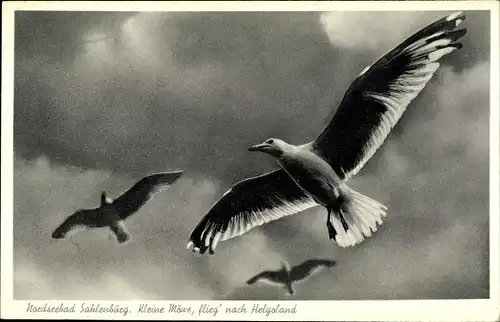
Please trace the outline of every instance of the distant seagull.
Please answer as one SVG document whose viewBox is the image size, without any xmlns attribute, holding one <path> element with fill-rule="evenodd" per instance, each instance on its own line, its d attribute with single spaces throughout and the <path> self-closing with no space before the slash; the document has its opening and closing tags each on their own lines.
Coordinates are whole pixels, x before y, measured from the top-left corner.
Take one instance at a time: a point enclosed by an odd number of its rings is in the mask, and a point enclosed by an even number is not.
<svg viewBox="0 0 500 322">
<path fill-rule="evenodd" d="M 109 227 L 111 232 L 114 233 L 119 243 L 126 243 L 131 237 L 124 225 L 123 221 L 137 211 L 149 200 L 156 194 L 165 190 L 175 182 L 182 175 L 183 170 L 171 172 L 154 174 L 143 178 L 139 181 L 123 194 L 114 201 L 107 197 L 104 190 L 101 195 L 101 206 L 97 208 L 80 210 L 71 215 L 53 232 L 52 237 L 56 239 L 60 239 L 65 238 L 68 233 L 77 231 L 103 227 Z"/>
<path fill-rule="evenodd" d="M 382 224 L 382 217 L 386 216 L 387 207 L 347 186 L 346 181 L 358 172 L 382 144 L 409 104 L 426 85 L 440 65 L 438 59 L 463 46 L 456 41 L 466 34 L 466 29 L 455 29 L 466 18 L 462 12 L 456 12 L 425 27 L 371 65 L 365 68 L 350 86 L 330 123 L 315 141 L 303 145 L 295 146 L 278 139 L 269 139 L 263 143 L 251 147 L 249 151 L 259 151 L 269 154 L 277 159 L 281 169 L 241 181 L 223 195 L 201 220 L 191 234 L 187 247 L 204 254 L 208 248 L 211 255 L 219 241 L 236 237 L 259 225 L 321 205 L 327 209 L 327 225 L 329 237 L 342 247 L 354 246 L 377 230 L 377 223 Z"/>
<path fill-rule="evenodd" d="M 283 284 L 290 295 L 293 295 L 295 292 L 292 286 L 293 283 L 303 281 L 324 267 L 331 267 L 335 266 L 336 262 L 331 260 L 317 259 L 312 259 L 295 266 L 291 270 L 287 262 L 282 262 L 282 266 L 281 270 L 275 271 L 265 271 L 258 274 L 247 281 L 249 285 L 253 284 L 260 280 L 262 280 L 271 284 Z"/>
</svg>

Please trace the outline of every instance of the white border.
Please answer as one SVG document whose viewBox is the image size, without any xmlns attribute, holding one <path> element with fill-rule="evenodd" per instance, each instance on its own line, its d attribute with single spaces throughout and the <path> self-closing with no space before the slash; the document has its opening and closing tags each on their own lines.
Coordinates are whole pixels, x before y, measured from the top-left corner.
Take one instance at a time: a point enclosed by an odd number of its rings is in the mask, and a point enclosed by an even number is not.
<svg viewBox="0 0 500 322">
<path fill-rule="evenodd" d="M 292 315 L 238 314 L 228 315 L 220 312 L 215 319 L 222 320 L 346 320 L 392 320 L 487 321 L 497 321 L 500 315 L 499 278 L 499 184 L 499 47 L 499 3 L 495 1 L 377 1 L 336 2 L 330 1 L 273 2 L 269 1 L 247 2 L 234 1 L 148 2 L 18 2 L 2 2 L 2 47 L 1 172 L 1 227 L 1 318 L 60 319 L 159 319 L 163 320 L 206 319 L 210 317 L 181 314 L 136 314 L 138 305 L 142 303 L 167 306 L 171 303 L 198 306 L 203 303 L 226 306 L 245 303 L 248 309 L 254 304 L 273 306 L 279 303 L 288 306 L 298 305 L 298 312 Z M 122 306 L 127 305 L 131 311 L 126 317 L 118 314 L 73 314 L 69 315 L 44 313 L 31 314 L 26 312 L 27 302 L 37 305 L 54 304 L 76 305 L 78 313 L 82 301 L 13 301 L 13 215 L 13 170 L 13 80 L 14 10 L 129 11 L 354 11 L 469 10 L 489 10 L 491 15 L 490 154 L 490 299 L 476 300 L 420 300 L 388 301 L 292 301 L 283 302 L 273 301 L 91 301 L 84 301 L 88 305 L 93 303 L 106 306 L 112 303 Z"/>
</svg>

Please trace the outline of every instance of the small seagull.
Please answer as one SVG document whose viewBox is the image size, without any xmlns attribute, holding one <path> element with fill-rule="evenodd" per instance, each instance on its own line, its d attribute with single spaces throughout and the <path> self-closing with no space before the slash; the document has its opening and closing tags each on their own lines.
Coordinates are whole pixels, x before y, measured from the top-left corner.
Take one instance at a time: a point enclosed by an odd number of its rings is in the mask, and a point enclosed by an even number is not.
<svg viewBox="0 0 500 322">
<path fill-rule="evenodd" d="M 295 214 L 316 206 L 323 206 L 327 211 L 326 222 L 329 237 L 342 247 L 350 247 L 360 243 L 375 232 L 387 213 L 386 206 L 350 188 L 346 183 L 352 177 L 357 174 L 383 143 L 410 103 L 424 88 L 440 65 L 439 59 L 463 46 L 458 40 L 466 34 L 466 29 L 456 29 L 466 16 L 459 11 L 440 19 L 417 32 L 371 65 L 362 70 L 349 88 L 330 122 L 316 140 L 302 145 L 293 145 L 273 137 L 260 144 L 252 146 L 249 150 L 263 152 L 276 158 L 280 168 L 262 175 L 246 179 L 238 183 L 218 200 L 201 220 L 191 233 L 187 248 L 193 247 L 193 252 L 214 254 L 214 250 L 219 242 L 241 235 L 253 228 L 283 217 Z"/>
<path fill-rule="evenodd" d="M 131 237 L 124 225 L 123 221 L 136 212 L 149 200 L 155 195 L 165 190 L 180 178 L 183 173 L 182 169 L 174 172 L 159 173 L 144 177 L 114 201 L 109 198 L 103 190 L 101 196 L 101 205 L 97 208 L 79 210 L 69 217 L 59 226 L 55 230 L 52 234 L 52 238 L 57 239 L 64 239 L 68 234 L 83 230 L 105 227 L 110 227 L 110 235 L 114 234 L 120 244 L 126 243 Z"/>
<path fill-rule="evenodd" d="M 336 265 L 336 262 L 332 260 L 318 259 L 313 259 L 302 262 L 301 264 L 297 265 L 290 269 L 288 262 L 281 262 L 282 266 L 281 270 L 273 271 L 264 271 L 251 278 L 247 282 L 248 285 L 252 285 L 258 281 L 262 280 L 271 284 L 283 284 L 289 295 L 295 294 L 292 284 L 304 281 L 311 276 L 316 273 L 322 268 L 326 267 L 330 268 Z"/>
</svg>

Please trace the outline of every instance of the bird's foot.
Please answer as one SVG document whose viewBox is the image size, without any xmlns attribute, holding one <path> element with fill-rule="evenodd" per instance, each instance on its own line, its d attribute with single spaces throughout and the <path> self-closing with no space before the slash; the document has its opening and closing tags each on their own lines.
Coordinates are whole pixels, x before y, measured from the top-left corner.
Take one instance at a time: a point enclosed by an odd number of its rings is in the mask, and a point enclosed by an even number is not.
<svg viewBox="0 0 500 322">
<path fill-rule="evenodd" d="M 328 220 L 327 225 L 329 238 L 335 240 L 336 238 L 337 233 L 334 227 L 333 228 L 333 224 L 329 221 Z"/>
</svg>

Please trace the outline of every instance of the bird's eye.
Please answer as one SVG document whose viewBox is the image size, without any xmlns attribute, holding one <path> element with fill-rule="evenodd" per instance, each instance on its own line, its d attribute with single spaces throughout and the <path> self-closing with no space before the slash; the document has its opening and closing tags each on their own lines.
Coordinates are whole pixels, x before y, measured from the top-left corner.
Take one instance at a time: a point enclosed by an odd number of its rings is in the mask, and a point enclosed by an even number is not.
<svg viewBox="0 0 500 322">
<path fill-rule="evenodd" d="M 272 138 L 271 140 L 270 138 L 267 142 L 268 144 L 272 144 L 273 142 Z"/>
</svg>

